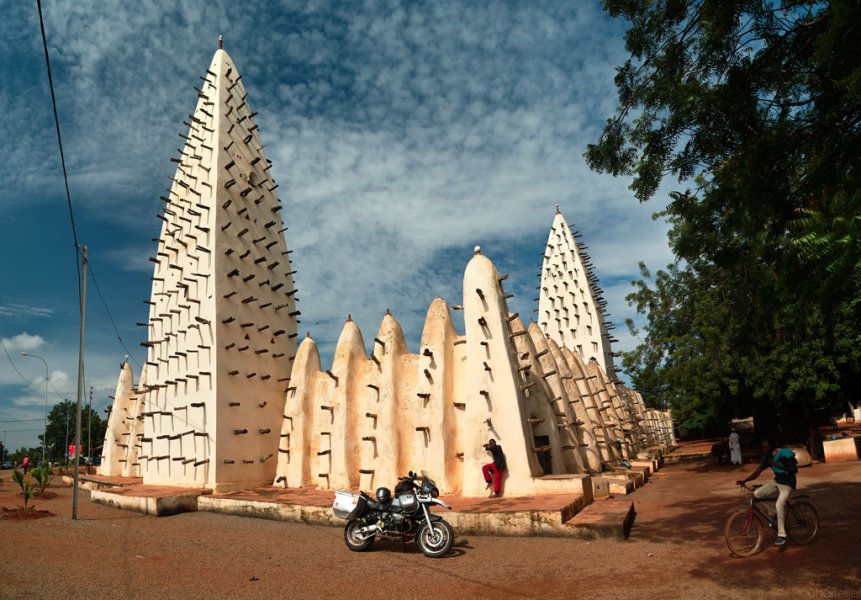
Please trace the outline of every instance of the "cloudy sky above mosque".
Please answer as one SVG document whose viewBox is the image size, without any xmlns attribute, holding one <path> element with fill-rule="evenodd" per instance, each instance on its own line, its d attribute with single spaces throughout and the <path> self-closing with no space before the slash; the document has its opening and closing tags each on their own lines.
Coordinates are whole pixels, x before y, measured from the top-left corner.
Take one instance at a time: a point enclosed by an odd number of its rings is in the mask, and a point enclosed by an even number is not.
<svg viewBox="0 0 861 600">
<path fill-rule="evenodd" d="M 302 332 L 311 331 L 327 365 L 348 312 L 371 341 L 387 308 L 402 323 L 409 349 L 417 351 L 426 310 L 436 295 L 459 305 L 463 270 L 476 244 L 506 274 L 511 310 L 528 317 L 537 305 L 537 275 L 556 203 L 590 250 L 622 351 L 635 346 L 622 322 L 634 313 L 624 300 L 641 260 L 654 269 L 670 263 L 665 224 L 651 219 L 664 199 L 640 206 L 628 189 L 629 180 L 589 172 L 582 155 L 616 105 L 614 69 L 625 60 L 624 23 L 611 20 L 596 2 L 258 2 L 46 2 L 43 8 L 78 240 L 88 246 L 92 270 L 87 289 L 86 387 L 93 386 L 93 404 L 100 412 L 109 404 L 123 356 L 129 351 L 136 378 L 145 359 L 143 329 L 135 324 L 146 320 L 153 253 L 161 222 L 155 217 L 181 143 L 182 122 L 195 108 L 197 83 L 211 61 L 219 34 L 242 76 L 283 203 L 288 248 L 292 248 Z M 79 328 L 76 261 L 35 1 L 7 4 L 0 29 L 5 45 L 0 71 L 0 133 L 5 141 L 0 170 L 0 246 L 4 266 L 0 295 L 0 337 L 9 356 L 0 354 L 0 431 L 9 446 L 36 445 L 45 410 L 44 364 L 21 351 L 45 358 L 49 369 L 48 405 L 75 398 Z"/>
</svg>

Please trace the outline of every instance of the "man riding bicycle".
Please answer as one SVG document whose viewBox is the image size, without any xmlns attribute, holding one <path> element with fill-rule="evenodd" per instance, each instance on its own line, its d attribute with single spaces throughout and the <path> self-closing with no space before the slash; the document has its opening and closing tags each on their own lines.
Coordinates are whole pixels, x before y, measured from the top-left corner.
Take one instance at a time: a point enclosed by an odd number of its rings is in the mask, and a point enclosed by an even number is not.
<svg viewBox="0 0 861 600">
<path fill-rule="evenodd" d="M 762 443 L 763 456 L 756 470 L 744 480 L 738 480 L 736 485 L 743 486 L 748 482 L 757 479 L 764 469 L 771 468 L 774 473 L 774 481 L 766 483 L 755 490 L 754 497 L 763 498 L 778 494 L 776 505 L 778 535 L 773 544 L 781 547 L 786 543 L 785 516 L 786 503 L 791 493 L 796 487 L 797 462 L 794 453 L 786 448 L 779 448 L 772 452 L 770 442 L 765 439 Z"/>
</svg>

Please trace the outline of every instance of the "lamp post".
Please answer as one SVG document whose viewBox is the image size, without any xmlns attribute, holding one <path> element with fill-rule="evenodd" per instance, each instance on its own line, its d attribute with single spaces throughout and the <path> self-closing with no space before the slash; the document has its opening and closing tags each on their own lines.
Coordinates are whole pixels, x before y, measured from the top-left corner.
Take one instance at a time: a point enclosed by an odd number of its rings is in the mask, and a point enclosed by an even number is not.
<svg viewBox="0 0 861 600">
<path fill-rule="evenodd" d="M 21 356 L 26 356 L 36 358 L 42 361 L 45 366 L 45 423 L 42 447 L 42 465 L 46 462 L 47 431 L 48 421 L 48 390 L 49 372 L 47 363 L 43 357 L 24 352 L 20 352 Z"/>
<path fill-rule="evenodd" d="M 64 402 L 69 404 L 64 404 L 65 422 L 66 429 L 65 446 L 65 462 L 68 466 L 69 458 L 69 452 L 68 450 L 69 446 L 68 442 L 69 434 L 69 412 L 70 404 L 68 399 L 64 399 Z"/>
</svg>

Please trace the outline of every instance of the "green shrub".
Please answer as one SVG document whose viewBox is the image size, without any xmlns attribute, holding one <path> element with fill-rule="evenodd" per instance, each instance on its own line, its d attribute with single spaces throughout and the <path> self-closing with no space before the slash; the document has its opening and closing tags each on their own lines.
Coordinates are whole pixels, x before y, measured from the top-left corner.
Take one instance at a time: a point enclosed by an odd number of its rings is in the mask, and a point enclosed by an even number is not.
<svg viewBox="0 0 861 600">
<path fill-rule="evenodd" d="M 46 488 L 54 476 L 52 469 L 49 465 L 46 464 L 31 471 L 31 476 L 36 482 L 38 486 L 38 495 L 43 495 Z"/>
<path fill-rule="evenodd" d="M 20 470 L 14 470 L 12 476 L 14 481 L 18 484 L 22 491 L 23 501 L 23 511 L 25 512 L 32 509 L 32 507 L 28 507 L 29 502 L 34 493 L 34 489 L 30 482 L 25 480 L 25 476 Z"/>
</svg>

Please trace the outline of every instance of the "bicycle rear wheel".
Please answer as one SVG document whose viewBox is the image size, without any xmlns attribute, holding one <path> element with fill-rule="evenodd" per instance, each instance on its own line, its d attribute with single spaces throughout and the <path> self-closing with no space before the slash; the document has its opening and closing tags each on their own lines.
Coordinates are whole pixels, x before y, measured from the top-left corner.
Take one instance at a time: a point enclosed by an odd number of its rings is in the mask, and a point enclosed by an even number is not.
<svg viewBox="0 0 861 600">
<path fill-rule="evenodd" d="M 813 505 L 807 502 L 802 501 L 793 504 L 787 512 L 786 519 L 786 532 L 790 540 L 797 544 L 802 545 L 812 542 L 818 533 L 819 523 L 819 517 L 818 513 Z"/>
<path fill-rule="evenodd" d="M 740 557 L 750 557 L 761 549 L 764 536 L 764 528 L 761 518 L 751 510 L 740 510 L 730 516 L 725 525 L 724 532 L 726 542 L 732 553 Z"/>
</svg>

